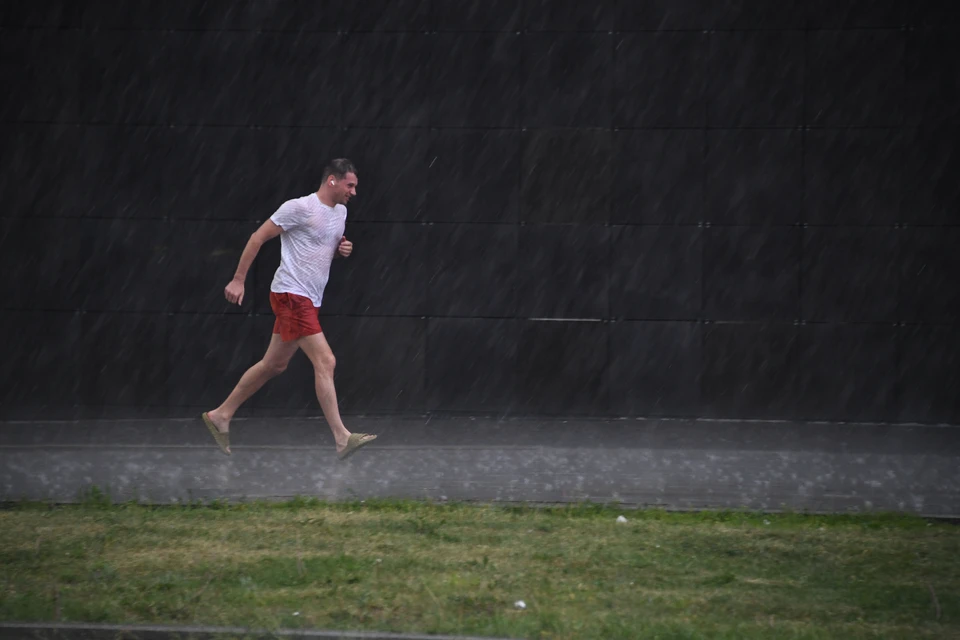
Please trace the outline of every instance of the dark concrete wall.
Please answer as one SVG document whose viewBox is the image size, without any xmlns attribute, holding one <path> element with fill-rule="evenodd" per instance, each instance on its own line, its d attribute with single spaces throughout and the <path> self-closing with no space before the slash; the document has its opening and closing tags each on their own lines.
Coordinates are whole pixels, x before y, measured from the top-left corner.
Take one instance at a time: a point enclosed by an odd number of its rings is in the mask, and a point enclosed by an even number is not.
<svg viewBox="0 0 960 640">
<path fill-rule="evenodd" d="M 284 200 L 314 191 L 325 158 L 346 155 L 359 164 L 361 197 L 350 208 L 347 235 L 357 243 L 354 257 L 335 264 L 321 319 L 339 360 L 337 381 L 344 413 L 455 411 L 513 414 L 655 415 L 960 422 L 960 154 L 960 19 L 951 2 L 738 1 L 550 2 L 543 1 L 187 2 L 46 1 L 0 4 L 2 54 L 0 271 L 4 274 L 2 417 L 188 414 L 217 405 L 267 345 L 272 319 L 266 295 L 280 245 L 267 246 L 250 274 L 244 307 L 231 309 L 221 297 L 248 235 Z M 319 414 L 308 364 L 301 353 L 289 371 L 249 403 L 247 413 Z"/>
</svg>

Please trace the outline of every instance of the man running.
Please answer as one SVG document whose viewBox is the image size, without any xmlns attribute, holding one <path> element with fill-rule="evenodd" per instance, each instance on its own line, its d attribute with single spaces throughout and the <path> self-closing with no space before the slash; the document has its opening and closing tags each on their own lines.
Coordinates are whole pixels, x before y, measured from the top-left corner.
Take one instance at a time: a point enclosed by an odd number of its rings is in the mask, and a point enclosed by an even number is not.
<svg viewBox="0 0 960 640">
<path fill-rule="evenodd" d="M 354 245 L 343 236 L 347 214 L 346 203 L 355 195 L 358 180 L 355 167 L 348 159 L 335 159 L 325 166 L 323 183 L 316 193 L 286 201 L 250 238 L 242 254 L 234 278 L 225 288 L 226 299 L 231 303 L 242 304 L 246 274 L 263 244 L 277 236 L 281 237 L 281 261 L 270 287 L 270 303 L 276 318 L 270 343 L 262 360 L 246 371 L 228 398 L 216 409 L 202 414 L 202 418 L 222 451 L 230 456 L 229 435 L 230 421 L 239 407 L 269 380 L 283 372 L 298 349 L 302 349 L 314 366 L 316 393 L 325 417 L 333 433 L 339 458 L 345 459 L 377 436 L 348 431 L 340 418 L 334 384 L 335 358 L 319 323 L 318 314 L 332 261 L 337 254 L 348 258 Z"/>
</svg>

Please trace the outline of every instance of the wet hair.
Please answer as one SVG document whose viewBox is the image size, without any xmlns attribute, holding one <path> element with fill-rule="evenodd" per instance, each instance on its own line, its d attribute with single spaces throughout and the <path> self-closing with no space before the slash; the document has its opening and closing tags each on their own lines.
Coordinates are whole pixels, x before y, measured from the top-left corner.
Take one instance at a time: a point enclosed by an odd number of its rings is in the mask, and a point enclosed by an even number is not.
<svg viewBox="0 0 960 640">
<path fill-rule="evenodd" d="M 325 179 L 332 175 L 338 180 L 343 179 L 346 174 L 351 173 L 357 174 L 356 168 L 350 160 L 343 158 L 339 158 L 330 161 L 325 167 L 323 171 L 322 179 Z"/>
</svg>

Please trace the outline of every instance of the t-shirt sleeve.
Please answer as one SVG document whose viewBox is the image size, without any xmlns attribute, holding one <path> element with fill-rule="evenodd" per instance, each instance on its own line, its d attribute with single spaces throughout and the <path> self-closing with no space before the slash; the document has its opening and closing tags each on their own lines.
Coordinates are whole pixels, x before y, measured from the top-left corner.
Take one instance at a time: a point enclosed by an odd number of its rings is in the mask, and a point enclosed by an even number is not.
<svg viewBox="0 0 960 640">
<path fill-rule="evenodd" d="M 295 201 L 291 201 L 284 202 L 270 218 L 275 224 L 281 227 L 284 231 L 288 231 L 300 225 L 302 221 L 302 211 Z"/>
</svg>

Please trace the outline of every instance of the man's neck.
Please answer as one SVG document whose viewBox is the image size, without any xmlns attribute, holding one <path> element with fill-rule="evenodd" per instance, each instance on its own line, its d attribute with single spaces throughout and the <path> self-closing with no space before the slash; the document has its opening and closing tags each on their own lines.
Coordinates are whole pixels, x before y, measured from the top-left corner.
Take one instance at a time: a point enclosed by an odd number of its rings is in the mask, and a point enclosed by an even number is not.
<svg viewBox="0 0 960 640">
<path fill-rule="evenodd" d="M 316 192 L 318 198 L 321 203 L 331 208 L 335 208 L 335 204 L 332 198 L 328 195 L 321 189 Z"/>
</svg>

